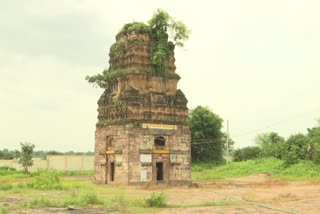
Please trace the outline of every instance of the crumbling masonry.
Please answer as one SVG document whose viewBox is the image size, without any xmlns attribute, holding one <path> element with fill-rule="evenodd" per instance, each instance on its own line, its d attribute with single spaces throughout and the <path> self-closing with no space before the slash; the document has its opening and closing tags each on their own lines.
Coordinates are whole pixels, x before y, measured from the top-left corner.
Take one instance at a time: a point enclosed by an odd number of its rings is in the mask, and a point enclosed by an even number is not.
<svg viewBox="0 0 320 214">
<path fill-rule="evenodd" d="M 95 134 L 95 179 L 97 183 L 118 184 L 165 183 L 171 184 L 191 183 L 191 166 L 190 133 L 187 121 L 187 99 L 181 90 L 177 89 L 177 84 L 180 78 L 175 72 L 174 44 L 167 42 L 171 52 L 165 63 L 165 72 L 160 74 L 153 71 L 154 67 L 150 60 L 150 38 L 148 33 L 136 30 L 119 33 L 116 38 L 117 47 L 110 50 L 110 67 L 107 72 L 111 72 L 105 89 L 98 102 L 98 121 Z"/>
</svg>

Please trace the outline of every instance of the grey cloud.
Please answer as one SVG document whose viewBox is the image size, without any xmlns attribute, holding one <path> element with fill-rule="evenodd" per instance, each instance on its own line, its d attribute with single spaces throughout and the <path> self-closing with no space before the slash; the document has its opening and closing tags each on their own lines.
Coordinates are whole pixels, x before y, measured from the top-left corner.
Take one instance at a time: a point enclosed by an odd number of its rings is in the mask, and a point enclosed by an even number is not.
<svg viewBox="0 0 320 214">
<path fill-rule="evenodd" d="M 21 54 L 35 56 L 47 55 L 57 57 L 69 62 L 80 63 L 86 65 L 94 65 L 101 64 L 102 61 L 106 61 L 107 56 L 107 52 L 114 39 L 112 29 L 108 30 L 108 24 L 107 22 L 105 28 L 101 29 L 104 25 L 95 14 L 81 14 L 77 13 L 59 14 L 52 16 L 30 16 L 25 11 L 17 10 L 10 8 L 3 16 L 0 22 L 0 47 L 4 50 L 14 51 Z"/>
</svg>

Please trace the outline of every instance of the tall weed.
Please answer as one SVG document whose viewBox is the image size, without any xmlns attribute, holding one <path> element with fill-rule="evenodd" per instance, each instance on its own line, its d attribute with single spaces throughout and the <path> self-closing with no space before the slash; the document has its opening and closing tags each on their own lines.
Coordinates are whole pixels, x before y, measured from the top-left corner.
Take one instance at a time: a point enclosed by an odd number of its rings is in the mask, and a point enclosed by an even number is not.
<svg viewBox="0 0 320 214">
<path fill-rule="evenodd" d="M 145 199 L 145 203 L 146 207 L 166 207 L 166 198 L 164 194 L 165 193 L 160 193 L 158 194 L 154 192 L 152 192 L 149 198 Z"/>
<path fill-rule="evenodd" d="M 64 199 L 64 200 L 59 202 L 60 206 L 65 207 L 71 205 L 80 206 L 84 206 L 98 204 L 104 204 L 104 202 L 99 198 L 95 192 L 86 192 L 76 196 L 73 193 L 73 197 Z"/>
<path fill-rule="evenodd" d="M 41 190 L 47 190 L 58 189 L 62 189 L 62 186 L 59 177 L 57 173 L 53 171 L 39 171 L 39 172 L 35 174 L 34 178 L 29 182 L 27 184 L 28 187 Z"/>
</svg>

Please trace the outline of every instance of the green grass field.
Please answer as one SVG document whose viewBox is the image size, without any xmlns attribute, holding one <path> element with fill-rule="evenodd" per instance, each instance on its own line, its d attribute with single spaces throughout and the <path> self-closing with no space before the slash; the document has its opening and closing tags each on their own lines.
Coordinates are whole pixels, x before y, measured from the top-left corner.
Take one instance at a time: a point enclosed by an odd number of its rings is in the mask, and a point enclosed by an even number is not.
<svg viewBox="0 0 320 214">
<path fill-rule="evenodd" d="M 229 177 L 241 177 L 246 176 L 257 173 L 264 173 L 269 175 L 275 178 L 279 178 L 291 181 L 316 180 L 320 180 L 320 165 L 317 165 L 310 161 L 302 161 L 294 165 L 286 166 L 284 165 L 283 161 L 273 158 L 264 158 L 266 159 L 249 160 L 241 162 L 233 162 L 228 165 L 220 166 L 215 166 L 209 163 L 197 163 L 193 164 L 192 169 L 192 180 L 216 180 L 223 179 Z"/>
</svg>

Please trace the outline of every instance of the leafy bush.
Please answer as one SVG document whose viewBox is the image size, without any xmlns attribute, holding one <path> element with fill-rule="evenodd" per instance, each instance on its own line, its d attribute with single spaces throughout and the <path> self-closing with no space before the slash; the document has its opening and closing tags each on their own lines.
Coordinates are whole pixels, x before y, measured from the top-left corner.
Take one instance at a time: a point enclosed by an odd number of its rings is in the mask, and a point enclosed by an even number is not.
<svg viewBox="0 0 320 214">
<path fill-rule="evenodd" d="M 242 161 L 256 159 L 260 156 L 261 152 L 261 148 L 256 146 L 249 146 L 247 147 L 243 147 L 245 148 L 235 150 L 233 156 L 233 160 L 237 162 Z"/>
<path fill-rule="evenodd" d="M 53 171 L 40 171 L 36 173 L 35 176 L 31 182 L 27 183 L 27 186 L 31 188 L 45 190 L 58 189 L 62 189 L 62 186 L 59 177 L 57 173 Z"/>
<path fill-rule="evenodd" d="M 291 135 L 287 140 L 284 149 L 284 155 L 283 159 L 287 165 L 299 163 L 299 160 L 306 160 L 311 159 L 308 149 L 308 145 L 310 145 L 310 141 L 308 137 L 302 134 L 294 134 L 296 135 Z"/>
<path fill-rule="evenodd" d="M 166 198 L 164 194 L 164 193 L 157 194 L 154 192 L 152 192 L 150 198 L 145 199 L 146 208 L 147 207 L 165 207 L 166 205 Z"/>
<path fill-rule="evenodd" d="M 23 172 L 21 171 L 16 171 L 16 169 L 6 166 L 1 166 L 0 169 L 0 176 L 11 175 L 23 175 Z"/>
<path fill-rule="evenodd" d="M 0 170 L 0 176 L 4 176 L 15 177 L 25 177 L 27 176 L 24 172 L 20 171 L 6 170 Z"/>
<path fill-rule="evenodd" d="M 5 184 L 0 185 L 0 190 L 5 190 L 3 191 L 9 190 L 13 188 L 13 185 L 9 183 L 5 183 Z"/>
<path fill-rule="evenodd" d="M 16 171 L 16 169 L 8 166 L 0 166 L 0 170 L 3 171 Z"/>
<path fill-rule="evenodd" d="M 100 200 L 95 192 L 89 192 L 84 194 L 83 194 L 79 196 L 79 200 L 81 204 L 102 204 L 102 201 Z"/>
</svg>

